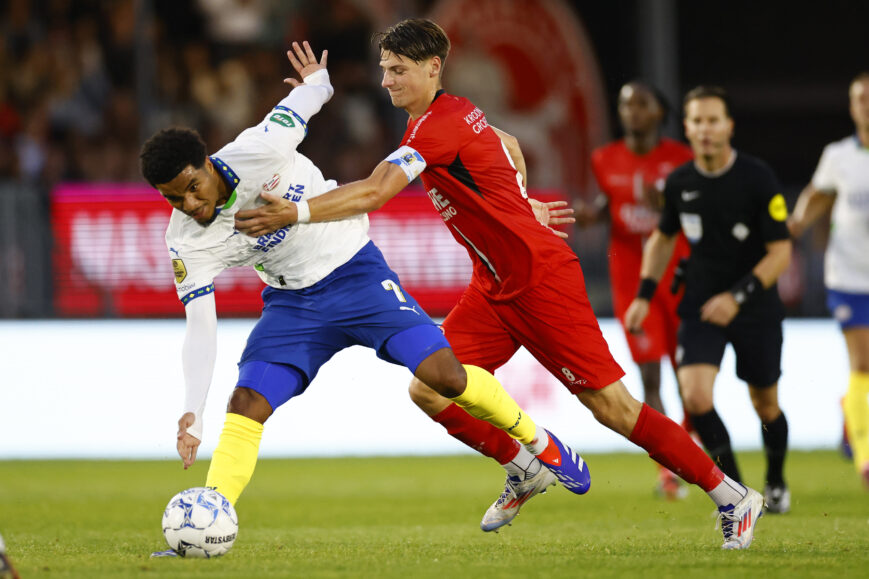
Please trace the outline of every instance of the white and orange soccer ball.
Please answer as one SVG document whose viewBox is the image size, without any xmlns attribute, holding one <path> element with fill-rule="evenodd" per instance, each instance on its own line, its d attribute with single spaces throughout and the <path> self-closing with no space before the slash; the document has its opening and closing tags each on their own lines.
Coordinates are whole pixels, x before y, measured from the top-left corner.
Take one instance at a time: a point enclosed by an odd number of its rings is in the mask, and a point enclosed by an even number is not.
<svg viewBox="0 0 869 579">
<path fill-rule="evenodd" d="M 163 534 L 168 544 L 179 556 L 195 558 L 208 558 L 220 556 L 229 551 L 237 537 L 238 529 L 238 519 L 234 508 L 226 498 L 216 490 L 204 487 L 196 487 L 179 492 L 169 502 L 163 514 L 162 521 Z"/>
</svg>

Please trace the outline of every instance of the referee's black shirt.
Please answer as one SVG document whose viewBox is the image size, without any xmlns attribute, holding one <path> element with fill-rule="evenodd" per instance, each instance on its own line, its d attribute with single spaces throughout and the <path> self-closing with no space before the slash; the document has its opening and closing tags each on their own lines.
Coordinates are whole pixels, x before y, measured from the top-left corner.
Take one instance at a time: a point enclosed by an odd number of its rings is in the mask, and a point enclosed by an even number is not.
<svg viewBox="0 0 869 579">
<path fill-rule="evenodd" d="M 700 307 L 712 296 L 731 289 L 733 285 L 749 273 L 766 254 L 766 243 L 790 238 L 786 225 L 787 209 L 774 173 L 762 160 L 735 151 L 736 160 L 728 169 L 716 174 L 701 173 L 693 162 L 686 163 L 672 172 L 667 179 L 664 192 L 665 204 L 658 228 L 665 234 L 673 235 L 682 230 L 691 244 L 691 253 L 685 277 L 685 294 L 677 312 L 684 318 L 698 318 Z M 740 307 L 739 317 L 783 318 L 784 310 L 775 285 Z"/>
</svg>

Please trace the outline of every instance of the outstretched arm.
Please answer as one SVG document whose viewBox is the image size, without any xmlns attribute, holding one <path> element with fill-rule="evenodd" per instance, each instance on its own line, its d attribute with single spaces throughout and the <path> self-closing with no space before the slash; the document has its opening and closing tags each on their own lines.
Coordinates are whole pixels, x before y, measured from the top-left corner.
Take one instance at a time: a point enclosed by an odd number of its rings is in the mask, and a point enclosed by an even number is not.
<svg viewBox="0 0 869 579">
<path fill-rule="evenodd" d="M 646 243 L 644 248 L 641 269 L 641 293 L 643 293 L 643 285 L 648 284 L 652 294 L 657 283 L 663 275 L 672 255 L 676 240 L 676 235 L 666 235 L 659 229 L 655 229 Z M 637 333 L 642 332 L 642 325 L 648 313 L 651 295 L 645 296 L 638 295 L 631 303 L 625 315 L 624 325 L 630 332 Z"/>
<path fill-rule="evenodd" d="M 810 184 L 804 188 L 799 197 L 793 212 L 787 223 L 790 232 L 793 237 L 798 238 L 814 223 L 821 217 L 829 212 L 832 208 L 836 199 L 836 194 L 825 192 L 818 190 L 814 185 Z"/>
<path fill-rule="evenodd" d="M 528 183 L 526 163 L 517 138 L 493 126 L 492 128 L 501 140 L 506 149 L 514 167 L 521 176 L 522 180 L 521 186 L 525 189 Z"/>
<path fill-rule="evenodd" d="M 569 234 L 553 229 L 553 226 L 574 223 L 574 209 L 567 206 L 567 201 L 557 201 L 544 203 L 529 197 L 528 201 L 538 222 L 552 230 L 555 235 L 566 239 Z M 526 163 L 517 138 L 493 126 L 491 127 L 500 139 L 506 150 L 514 168 L 521 177 L 519 184 L 523 192 L 526 192 L 528 181 Z"/>
<path fill-rule="evenodd" d="M 202 439 L 202 418 L 209 388 L 211 383 L 216 357 L 216 312 L 215 299 L 213 293 L 192 300 L 186 305 L 185 310 L 187 320 L 185 338 L 182 350 L 182 362 L 185 385 L 185 392 L 184 412 L 178 422 L 177 449 L 186 469 L 195 462 L 197 451 Z"/>
<path fill-rule="evenodd" d="M 242 233 L 255 237 L 270 233 L 288 225 L 300 223 L 331 221 L 368 213 L 381 207 L 401 191 L 408 183 L 408 178 L 402 170 L 390 162 L 382 161 L 368 178 L 346 184 L 314 198 L 303 204 L 289 201 L 276 194 L 261 194 L 266 204 L 258 208 L 238 212 L 235 218 L 235 228 Z M 300 207 L 307 210 L 307 214 L 300 217 L 299 211 Z"/>
</svg>

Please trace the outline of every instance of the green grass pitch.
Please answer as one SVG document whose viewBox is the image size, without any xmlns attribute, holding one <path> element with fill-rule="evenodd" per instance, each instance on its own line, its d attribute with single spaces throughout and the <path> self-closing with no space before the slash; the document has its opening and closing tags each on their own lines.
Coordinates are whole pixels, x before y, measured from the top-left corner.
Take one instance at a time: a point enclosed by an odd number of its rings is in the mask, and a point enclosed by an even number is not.
<svg viewBox="0 0 869 579">
<path fill-rule="evenodd" d="M 438 457 L 260 460 L 254 479 L 237 505 L 240 521 L 239 537 L 229 555 L 213 560 L 149 559 L 149 552 L 166 548 L 160 529 L 162 510 L 174 492 L 204 483 L 207 460 L 184 472 L 179 462 L 85 461 L 0 461 L 0 526 L 9 554 L 23 577 L 359 577 L 416 579 L 428 577 L 705 577 L 869 577 L 869 493 L 862 488 L 850 463 L 831 451 L 792 452 L 785 467 L 793 493 L 793 513 L 763 516 L 750 551 L 722 552 L 720 531 L 714 530 L 713 504 L 695 487 L 684 501 L 666 502 L 652 496 L 656 472 L 649 459 L 639 454 L 588 455 L 593 480 L 589 495 L 578 497 L 558 486 L 529 502 L 512 526 L 499 533 L 482 533 L 478 526 L 482 514 L 501 489 L 503 472 L 491 462 L 474 456 Z M 748 484 L 762 486 L 763 458 L 758 452 L 738 454 Z"/>
</svg>

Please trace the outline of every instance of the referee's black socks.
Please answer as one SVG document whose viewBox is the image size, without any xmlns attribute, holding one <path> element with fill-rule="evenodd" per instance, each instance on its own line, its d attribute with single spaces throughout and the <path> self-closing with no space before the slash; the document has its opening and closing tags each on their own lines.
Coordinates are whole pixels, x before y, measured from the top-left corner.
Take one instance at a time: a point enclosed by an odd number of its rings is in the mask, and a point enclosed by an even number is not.
<svg viewBox="0 0 869 579">
<path fill-rule="evenodd" d="M 741 483 L 741 478 L 732 448 L 729 434 L 717 412 L 714 408 L 706 414 L 690 414 L 691 423 L 699 436 L 707 452 L 720 469 L 733 480 Z"/>
<path fill-rule="evenodd" d="M 762 436 L 767 462 L 766 484 L 772 487 L 780 487 L 785 486 L 783 475 L 783 466 L 787 450 L 788 432 L 788 423 L 783 411 L 776 419 L 769 423 L 762 424 Z"/>
</svg>

